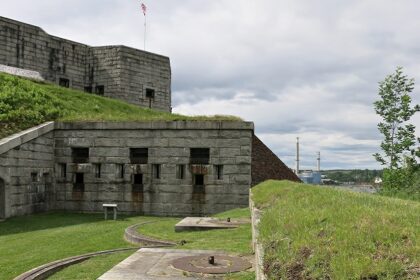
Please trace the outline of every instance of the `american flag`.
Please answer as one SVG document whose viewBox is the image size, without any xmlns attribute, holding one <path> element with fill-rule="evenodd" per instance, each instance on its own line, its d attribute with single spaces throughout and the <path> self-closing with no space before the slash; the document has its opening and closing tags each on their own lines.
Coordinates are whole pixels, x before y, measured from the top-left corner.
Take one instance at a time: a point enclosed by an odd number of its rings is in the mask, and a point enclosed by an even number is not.
<svg viewBox="0 0 420 280">
<path fill-rule="evenodd" d="M 146 16 L 147 7 L 146 6 L 143 2 L 141 5 L 141 6 L 144 16 Z"/>
</svg>

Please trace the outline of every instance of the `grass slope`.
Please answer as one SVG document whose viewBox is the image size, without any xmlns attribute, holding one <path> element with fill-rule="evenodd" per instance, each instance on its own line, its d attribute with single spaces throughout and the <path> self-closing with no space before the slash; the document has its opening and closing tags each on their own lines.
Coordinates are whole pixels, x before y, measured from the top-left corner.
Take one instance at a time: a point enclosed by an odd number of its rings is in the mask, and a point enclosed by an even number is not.
<svg viewBox="0 0 420 280">
<path fill-rule="evenodd" d="M 108 220 L 104 222 L 102 214 L 48 213 L 12 218 L 0 223 L 0 279 L 11 279 L 24 272 L 40 265 L 56 260 L 91 252 L 117 248 L 135 247 L 124 240 L 123 235 L 125 228 L 134 224 L 147 221 L 157 221 L 153 224 L 165 224 L 168 218 L 148 217 L 141 216 L 131 217 L 123 217 L 116 221 Z M 66 268 L 54 275 L 51 279 L 96 279 L 133 252 L 123 252 L 116 254 L 96 257 L 82 263 Z M 204 244 L 194 243 L 199 249 L 220 249 L 222 244 L 228 243 L 235 244 L 225 249 L 230 249 L 234 252 L 249 252 L 251 236 L 249 227 L 243 227 L 239 230 L 235 230 L 235 234 L 223 234 L 219 231 L 215 232 L 211 231 L 205 233 L 209 239 L 214 240 L 213 244 L 208 243 Z M 226 279 L 253 279 L 254 273 L 239 273 L 227 277 Z M 234 212 L 241 216 L 249 216 L 249 210 L 236 210 L 222 215 L 235 217 Z M 161 233 L 156 237 L 163 237 L 175 231 L 173 227 L 161 228 Z M 244 245 L 237 244 L 236 236 L 242 236 L 241 241 Z M 198 240 L 198 237 L 191 236 L 188 240 Z M 181 219 L 169 219 L 176 222 Z M 219 237 L 223 236 L 223 240 L 214 236 Z"/>
<path fill-rule="evenodd" d="M 252 193 L 257 207 L 265 210 L 260 225 L 260 239 L 265 249 L 264 268 L 270 279 L 420 279 L 420 203 L 412 201 L 396 199 L 327 188 L 311 186 L 284 181 L 267 181 L 253 188 Z"/>
<path fill-rule="evenodd" d="M 54 120 L 71 121 L 150 121 L 163 120 L 167 121 L 184 120 L 203 120 L 201 121 L 213 120 L 241 121 L 239 118 L 231 116 L 186 116 L 142 108 L 117 100 L 98 96 L 75 90 L 64 88 L 54 85 L 42 82 L 37 82 L 6 74 L 0 72 L 0 138 L 45 122 Z"/>
</svg>

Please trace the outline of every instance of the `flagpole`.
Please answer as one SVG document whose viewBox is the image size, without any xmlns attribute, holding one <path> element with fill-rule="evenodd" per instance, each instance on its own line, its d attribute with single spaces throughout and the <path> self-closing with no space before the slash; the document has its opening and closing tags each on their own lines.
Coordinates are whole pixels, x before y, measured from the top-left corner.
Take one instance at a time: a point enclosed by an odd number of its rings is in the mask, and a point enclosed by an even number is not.
<svg viewBox="0 0 420 280">
<path fill-rule="evenodd" d="M 146 14 L 144 14 L 144 52 L 146 49 L 146 33 L 147 35 L 146 31 L 147 32 L 146 26 L 147 28 Z"/>
<path fill-rule="evenodd" d="M 144 15 L 144 52 L 146 49 L 146 43 L 147 27 L 147 8 L 145 4 L 143 3 L 142 2 L 141 7 L 142 11 Z"/>
</svg>

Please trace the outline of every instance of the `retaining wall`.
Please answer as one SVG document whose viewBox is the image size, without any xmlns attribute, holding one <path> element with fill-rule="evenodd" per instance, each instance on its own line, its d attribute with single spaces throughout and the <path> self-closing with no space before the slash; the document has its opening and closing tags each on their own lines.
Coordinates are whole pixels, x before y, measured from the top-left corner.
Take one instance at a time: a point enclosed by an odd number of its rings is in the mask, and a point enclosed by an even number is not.
<svg viewBox="0 0 420 280">
<path fill-rule="evenodd" d="M 265 280 L 267 279 L 264 273 L 264 265 L 263 261 L 264 255 L 264 249 L 262 245 L 259 241 L 259 228 L 258 228 L 263 212 L 255 207 L 255 203 L 252 199 L 252 192 L 250 189 L 250 197 L 249 204 L 251 213 L 252 229 L 252 243 L 253 249 L 255 256 L 255 264 L 256 280 Z"/>
<path fill-rule="evenodd" d="M 5 192 L 0 195 L 0 214 L 3 218 L 45 211 L 48 210 L 54 191 L 53 179 L 54 177 L 54 162 L 53 135 L 54 123 L 48 123 L 43 125 L 27 130 L 7 138 L 0 139 L 0 179 L 4 180 L 4 185 L 0 192 Z"/>
<path fill-rule="evenodd" d="M 180 216 L 193 215 L 201 216 L 221 212 L 229 209 L 248 206 L 248 192 L 251 180 L 251 151 L 253 128 L 252 123 L 232 122 L 153 122 L 151 123 L 57 123 L 55 134 L 55 157 L 57 165 L 66 164 L 68 172 L 66 178 L 56 179 L 56 208 L 66 210 L 98 211 L 102 210 L 102 203 L 109 202 L 117 203 L 120 211 L 139 213 L 150 215 Z M 210 156 L 208 164 L 190 164 L 190 148 L 210 148 Z M 90 147 L 89 162 L 84 164 L 74 164 L 71 155 L 73 147 Z M 148 161 L 144 164 L 131 164 L 130 159 L 130 148 L 148 148 Z M 75 173 L 84 173 L 85 186 L 83 193 L 74 191 Z M 204 178 L 204 192 L 194 192 L 194 174 L 202 174 Z M 143 185 L 141 193 L 135 190 L 134 174 L 142 174 Z M 177 165 L 184 165 L 184 178 L 177 178 Z M 98 179 L 94 171 L 96 163 L 101 165 L 101 175 Z M 223 169 L 220 179 L 216 173 L 216 165 L 222 165 Z M 159 178 L 155 175 L 154 165 L 159 165 Z M 123 167 L 124 174 L 118 174 Z"/>
<path fill-rule="evenodd" d="M 235 208 L 247 206 L 251 176 L 251 163 L 253 124 L 245 122 L 212 122 L 178 121 L 179 122 L 109 123 L 49 123 L 0 140 L 0 177 L 5 183 L 5 202 L 0 201 L 0 213 L 4 212 L 5 217 L 27 214 L 51 209 L 90 212 L 102 211 L 102 203 L 117 203 L 120 212 L 170 216 L 207 215 Z M 191 163 L 191 148 L 209 148 L 209 163 L 197 164 Z M 130 156 L 130 148 L 147 148 L 147 163 L 132 163 Z M 88 160 L 82 164 L 75 161 L 73 153 L 76 148 L 89 148 Z M 135 176 L 141 173 L 142 184 L 136 183 Z M 183 165 L 184 175 L 180 178 L 177 169 Z M 202 184 L 196 182 L 198 175 L 203 177 Z M 159 166 L 159 175 L 156 175 L 156 166 Z M 78 182 L 82 178 L 83 183 Z"/>
</svg>

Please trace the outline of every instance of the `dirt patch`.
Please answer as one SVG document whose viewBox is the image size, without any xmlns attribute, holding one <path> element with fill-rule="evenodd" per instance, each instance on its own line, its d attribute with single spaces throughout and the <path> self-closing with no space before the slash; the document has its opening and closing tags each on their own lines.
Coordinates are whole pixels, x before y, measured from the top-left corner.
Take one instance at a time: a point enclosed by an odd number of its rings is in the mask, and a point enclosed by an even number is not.
<svg viewBox="0 0 420 280">
<path fill-rule="evenodd" d="M 307 279 L 304 275 L 305 267 L 303 263 L 301 262 L 293 262 L 287 266 L 286 273 L 286 275 L 287 279 L 292 280 L 302 280 Z"/>
<path fill-rule="evenodd" d="M 300 258 L 305 261 L 311 256 L 312 252 L 313 251 L 309 248 L 307 247 L 303 247 L 299 250 L 298 254 L 299 258 Z"/>
</svg>

